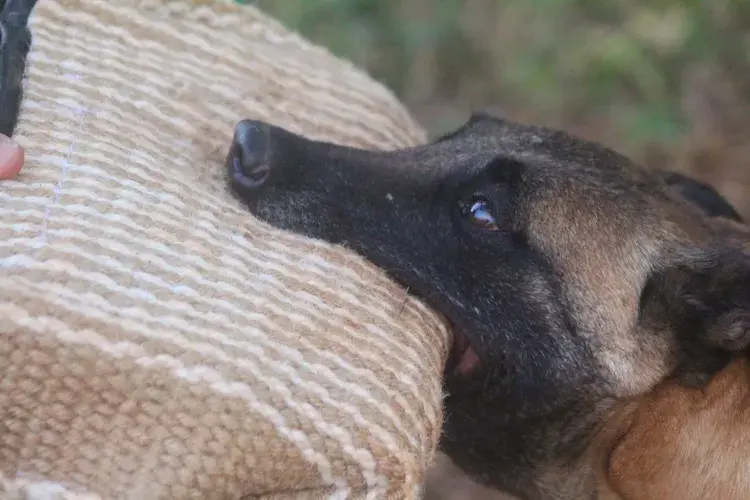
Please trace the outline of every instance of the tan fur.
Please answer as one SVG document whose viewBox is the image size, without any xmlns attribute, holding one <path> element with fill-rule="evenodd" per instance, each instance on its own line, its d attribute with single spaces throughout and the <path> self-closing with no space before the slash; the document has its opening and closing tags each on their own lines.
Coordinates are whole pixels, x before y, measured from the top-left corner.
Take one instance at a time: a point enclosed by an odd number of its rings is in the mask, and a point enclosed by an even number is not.
<svg viewBox="0 0 750 500">
<path fill-rule="evenodd" d="M 588 457 L 604 458 L 599 500 L 697 500 L 708 499 L 737 500 L 750 498 L 750 363 L 746 357 L 734 361 L 716 375 L 703 388 L 690 388 L 673 379 L 666 380 L 644 396 L 619 403 L 607 420 L 606 427 L 592 444 Z M 750 252 L 750 227 L 723 219 L 713 221 L 715 229 L 725 237 L 728 244 L 736 243 Z"/>
<path fill-rule="evenodd" d="M 672 342 L 663 336 L 645 334 L 637 323 L 639 290 L 661 254 L 680 251 L 690 242 L 707 241 L 715 228 L 705 223 L 705 218 L 694 216 L 694 207 L 680 203 L 676 211 L 673 198 L 668 204 L 655 199 L 649 200 L 661 215 L 645 227 L 631 218 L 629 213 L 613 211 L 605 191 L 599 197 L 570 189 L 557 193 L 542 193 L 531 203 L 529 233 L 536 246 L 544 250 L 566 277 L 564 284 L 577 325 L 585 325 L 591 334 L 587 340 L 608 373 L 609 381 L 619 397 L 635 396 L 649 390 L 672 371 L 670 353 Z M 733 226 L 729 230 L 733 235 L 737 228 Z M 588 245 L 581 245 L 580 241 L 589 241 Z M 600 332 L 610 332 L 604 337 Z"/>
<path fill-rule="evenodd" d="M 742 500 L 750 498 L 750 361 L 740 358 L 720 372 L 702 389 L 689 388 L 673 380 L 663 383 L 648 395 L 622 404 L 614 411 L 582 460 L 582 468 L 593 462 L 600 462 L 602 466 L 597 500 Z M 515 497 L 477 485 L 455 468 L 446 457 L 440 456 L 429 476 L 425 500 L 448 500 L 462 498 L 509 500 Z M 567 498 L 565 483 L 584 475 L 571 474 L 565 477 L 558 471 L 552 471 L 543 477 L 552 497 Z"/>
<path fill-rule="evenodd" d="M 632 228 L 632 234 L 608 234 L 606 227 L 628 227 L 614 213 L 608 221 L 580 214 L 588 208 L 573 204 L 561 205 L 560 198 L 536 204 L 535 231 L 559 234 L 549 249 L 568 276 L 566 293 L 577 295 L 573 304 L 591 304 L 590 308 L 577 311 L 579 323 L 607 331 L 620 331 L 619 335 L 606 338 L 595 335 L 589 342 L 599 348 L 599 358 L 608 369 L 622 399 L 602 408 L 603 425 L 575 468 L 553 468 L 539 479 L 550 498 L 576 498 L 575 492 L 592 491 L 584 482 L 600 466 L 597 500 L 655 500 L 750 499 L 750 361 L 737 360 L 713 377 L 709 385 L 701 389 L 687 387 L 676 380 L 663 381 L 673 369 L 670 354 L 673 340 L 655 334 L 651 326 L 631 324 L 638 307 L 630 298 L 638 295 L 632 291 L 649 271 L 642 263 L 651 261 L 658 248 L 689 240 L 698 241 L 708 238 L 708 232 L 718 232 L 730 243 L 750 251 L 750 227 L 719 218 L 706 225 L 700 220 L 682 219 L 676 224 L 661 228 Z M 587 255 L 568 252 L 566 242 L 585 237 L 598 239 Z M 733 318 L 727 318 L 718 325 L 736 328 Z M 598 311 L 594 305 L 603 302 L 609 307 Z M 539 238 L 538 245 L 550 240 Z"/>
<path fill-rule="evenodd" d="M 659 346 L 653 356 L 642 356 L 637 352 L 641 346 L 632 336 L 633 327 L 632 320 L 637 317 L 637 288 L 648 272 L 648 264 L 653 258 L 650 250 L 653 246 L 649 240 L 642 246 L 637 240 L 637 228 L 631 228 L 633 235 L 612 234 L 602 227 L 626 226 L 609 214 L 597 214 L 596 207 L 581 206 L 580 199 L 555 199 L 551 197 L 534 204 L 533 226 L 530 233 L 540 235 L 534 243 L 552 255 L 566 275 L 565 290 L 576 310 L 572 311 L 579 323 L 588 325 L 594 336 L 590 340 L 603 366 L 608 368 L 613 383 L 621 388 L 623 395 L 636 393 L 653 384 L 667 371 L 662 365 L 664 346 Z M 582 256 L 578 240 L 596 238 L 596 244 L 587 245 L 588 252 Z M 600 331 L 619 332 L 604 339 L 596 334 Z M 558 235 L 553 241 L 547 237 L 551 234 Z M 606 309 L 601 309 L 600 304 L 608 304 Z"/>
<path fill-rule="evenodd" d="M 639 226 L 611 209 L 609 203 L 570 192 L 540 195 L 531 205 L 529 234 L 537 247 L 546 252 L 566 276 L 564 287 L 579 325 L 587 325 L 592 334 L 588 340 L 606 371 L 619 399 L 601 407 L 603 425 L 575 467 L 551 468 L 536 481 L 549 498 L 570 499 L 596 488 L 598 500 L 649 500 L 750 499 L 750 363 L 740 360 L 723 369 L 703 390 L 686 387 L 675 380 L 663 382 L 675 368 L 673 356 L 674 337 L 657 331 L 655 325 L 638 323 L 638 298 L 641 286 L 659 255 L 702 244 L 719 236 L 750 253 L 750 227 L 724 219 L 707 219 L 695 215 L 692 206 L 664 203 L 650 227 Z M 706 332 L 717 337 L 736 327 L 733 316 L 715 325 L 725 332 Z M 580 239 L 590 240 L 581 254 Z M 599 484 L 591 488 L 591 479 Z M 603 330 L 612 334 L 602 337 Z"/>
<path fill-rule="evenodd" d="M 634 414 L 631 427 L 615 447 L 609 459 L 608 478 L 612 489 L 624 500 L 699 500 L 708 499 L 737 500 L 750 498 L 750 363 L 745 359 L 735 361 L 721 372 L 703 389 L 686 388 L 675 382 L 665 383 L 642 401 Z"/>
</svg>

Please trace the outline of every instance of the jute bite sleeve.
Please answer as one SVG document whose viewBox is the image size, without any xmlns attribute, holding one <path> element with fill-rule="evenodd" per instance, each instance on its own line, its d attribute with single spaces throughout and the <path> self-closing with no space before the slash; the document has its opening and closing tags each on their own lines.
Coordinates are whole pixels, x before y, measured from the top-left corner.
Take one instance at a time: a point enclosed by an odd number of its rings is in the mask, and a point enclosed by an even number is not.
<svg viewBox="0 0 750 500">
<path fill-rule="evenodd" d="M 244 118 L 262 119 L 310 137 L 362 147 L 389 149 L 424 142 L 425 134 L 389 92 L 358 69 L 288 31 L 254 8 L 223 2 L 176 0 L 40 0 L 30 20 L 33 37 L 24 99 L 16 139 L 27 151 L 27 164 L 18 179 L 0 183 L 0 499 L 64 499 L 415 498 L 435 449 L 442 418 L 440 378 L 450 339 L 443 320 L 368 263 L 347 250 L 276 230 L 253 218 L 228 191 L 223 164 L 235 122 Z"/>
</svg>

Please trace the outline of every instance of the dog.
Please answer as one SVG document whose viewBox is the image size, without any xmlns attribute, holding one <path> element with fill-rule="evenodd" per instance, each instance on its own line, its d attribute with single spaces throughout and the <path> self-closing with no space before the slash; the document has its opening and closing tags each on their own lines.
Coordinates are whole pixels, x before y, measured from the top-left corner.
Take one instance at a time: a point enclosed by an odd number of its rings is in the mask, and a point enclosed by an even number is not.
<svg viewBox="0 0 750 500">
<path fill-rule="evenodd" d="M 678 430 L 659 421 L 659 412 L 700 399 L 695 395 L 723 384 L 715 379 L 744 359 L 750 339 L 750 236 L 735 210 L 709 186 L 672 172 L 647 170 L 608 148 L 556 130 L 517 123 L 477 112 L 462 127 L 425 145 L 396 151 L 374 152 L 310 140 L 266 123 L 246 119 L 237 124 L 227 158 L 228 183 L 253 214 L 276 227 L 348 247 L 379 267 L 446 318 L 454 334 L 454 346 L 444 372 L 445 414 L 440 450 L 476 482 L 523 499 L 682 498 L 661 490 L 640 497 L 638 479 L 649 475 L 639 468 L 658 461 L 647 457 L 678 454 Z M 732 482 L 732 467 L 713 467 L 692 461 L 691 482 Z M 663 485 L 679 481 L 678 466 L 670 474 L 664 468 Z M 734 498 L 750 498 L 750 486 L 741 482 Z M 724 404 L 728 411 L 740 411 L 746 398 Z M 715 404 L 714 417 L 733 425 Z M 695 425 L 694 432 L 709 432 L 704 425 Z M 722 458 L 720 449 L 705 458 Z M 746 472 L 750 452 L 743 453 Z M 670 442 L 671 452 L 657 445 Z M 675 422 L 688 418 L 672 413 Z"/>
</svg>

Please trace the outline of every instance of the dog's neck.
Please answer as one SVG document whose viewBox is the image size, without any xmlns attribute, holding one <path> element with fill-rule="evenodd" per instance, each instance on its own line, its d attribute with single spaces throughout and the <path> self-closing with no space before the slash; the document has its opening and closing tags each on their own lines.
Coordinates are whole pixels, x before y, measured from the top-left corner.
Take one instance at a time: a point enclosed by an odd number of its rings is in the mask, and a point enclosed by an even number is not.
<svg viewBox="0 0 750 500">
<path fill-rule="evenodd" d="M 630 500 L 696 500 L 710 498 L 719 498 L 729 500 L 750 498 L 750 369 L 750 360 L 743 358 L 734 361 L 714 376 L 706 386 L 700 389 L 685 387 L 674 381 L 666 382 L 657 389 L 623 411 L 619 424 L 625 424 L 621 434 L 612 442 L 609 453 L 604 453 L 599 482 L 599 498 Z"/>
<path fill-rule="evenodd" d="M 616 405 L 606 410 L 611 414 L 605 426 L 599 429 L 588 450 L 574 466 L 563 469 L 553 469 L 539 476 L 537 496 L 557 500 L 590 499 L 595 500 L 703 500 L 711 497 L 725 500 L 750 499 L 750 358 L 735 359 L 701 388 L 687 387 L 676 381 L 667 381 L 643 397 Z"/>
</svg>

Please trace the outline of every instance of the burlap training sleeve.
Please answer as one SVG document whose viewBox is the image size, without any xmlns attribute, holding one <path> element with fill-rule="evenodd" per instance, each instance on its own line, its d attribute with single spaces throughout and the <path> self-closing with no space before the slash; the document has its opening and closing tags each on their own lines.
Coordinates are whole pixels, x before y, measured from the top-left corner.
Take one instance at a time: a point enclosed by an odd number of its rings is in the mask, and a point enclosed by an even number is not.
<svg viewBox="0 0 750 500">
<path fill-rule="evenodd" d="M 425 468 L 432 458 L 442 418 L 440 380 L 449 335 L 441 319 L 375 268 L 349 251 L 273 229 L 255 219 L 227 191 L 223 163 L 235 123 L 242 118 L 259 118 L 314 138 L 364 147 L 387 149 L 417 144 L 426 136 L 389 92 L 360 71 L 292 33 L 253 8 L 224 2 L 173 0 L 43 0 L 32 15 L 33 43 L 28 61 L 28 78 L 16 138 L 27 151 L 27 165 L 17 180 L 0 183 L 0 488 L 1 498 L 106 498 L 131 499 L 339 498 L 411 498 L 417 495 Z"/>
</svg>

